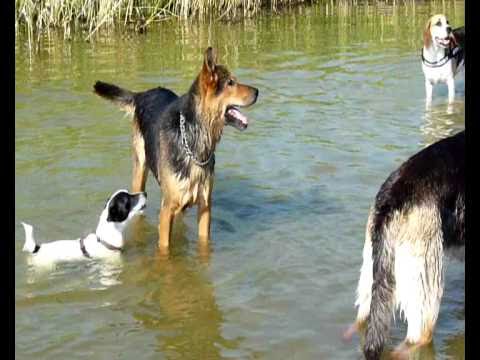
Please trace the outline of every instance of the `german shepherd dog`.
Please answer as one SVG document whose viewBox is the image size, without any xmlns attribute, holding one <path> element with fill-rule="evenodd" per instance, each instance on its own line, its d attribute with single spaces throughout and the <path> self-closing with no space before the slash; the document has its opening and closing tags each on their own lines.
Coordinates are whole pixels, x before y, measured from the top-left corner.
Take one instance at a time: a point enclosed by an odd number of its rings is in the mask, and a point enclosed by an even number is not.
<svg viewBox="0 0 480 360">
<path fill-rule="evenodd" d="M 144 192 L 148 169 L 153 173 L 162 190 L 163 198 L 159 218 L 159 247 L 168 249 L 174 217 L 188 207 L 198 204 L 198 232 L 200 241 L 207 242 L 210 234 L 211 210 L 211 196 L 214 178 L 215 148 L 221 137 L 225 125 L 231 125 L 242 131 L 248 126 L 248 118 L 240 112 L 239 107 L 250 106 L 256 102 L 258 92 L 256 88 L 238 83 L 236 78 L 225 66 L 217 64 L 216 51 L 210 47 L 205 52 L 203 67 L 187 93 L 179 97 L 169 89 L 160 87 L 142 92 L 132 92 L 113 85 L 98 81 L 94 86 L 95 93 L 119 105 L 125 110 L 133 113 L 133 171 L 132 188 L 134 192 Z"/>
<path fill-rule="evenodd" d="M 358 309 L 357 320 L 348 331 L 347 339 L 355 331 L 366 326 L 365 340 L 363 351 L 366 359 L 380 359 L 387 337 L 393 310 L 399 309 L 408 323 L 406 340 L 394 351 L 394 355 L 404 356 L 412 349 L 431 342 L 444 288 L 444 269 L 443 262 L 444 250 L 455 246 L 460 247 L 465 245 L 465 224 L 464 220 L 465 206 L 465 130 L 455 135 L 436 142 L 415 154 L 390 175 L 380 188 L 368 218 L 360 279 L 358 283 L 356 305 Z"/>
</svg>

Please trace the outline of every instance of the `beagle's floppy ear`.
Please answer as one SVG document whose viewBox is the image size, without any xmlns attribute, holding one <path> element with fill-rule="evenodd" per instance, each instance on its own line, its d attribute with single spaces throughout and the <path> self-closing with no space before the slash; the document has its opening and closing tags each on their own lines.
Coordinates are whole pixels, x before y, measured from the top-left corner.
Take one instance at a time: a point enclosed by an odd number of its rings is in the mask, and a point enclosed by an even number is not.
<svg viewBox="0 0 480 360">
<path fill-rule="evenodd" d="M 429 48 L 431 45 L 432 41 L 431 30 L 430 31 L 431 25 L 431 18 L 430 18 L 425 27 L 423 35 L 424 42 L 424 46 L 425 48 Z"/>
<path fill-rule="evenodd" d="M 217 58 L 216 50 L 212 47 L 208 47 L 206 51 L 205 50 L 204 61 L 201 75 L 202 85 L 215 88 L 218 77 L 215 71 L 216 70 Z"/>
</svg>

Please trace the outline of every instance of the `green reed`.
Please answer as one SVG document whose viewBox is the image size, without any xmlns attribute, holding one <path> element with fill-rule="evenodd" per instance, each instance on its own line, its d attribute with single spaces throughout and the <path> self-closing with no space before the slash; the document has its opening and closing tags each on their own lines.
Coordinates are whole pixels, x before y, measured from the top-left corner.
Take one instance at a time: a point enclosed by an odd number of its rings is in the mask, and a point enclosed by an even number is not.
<svg viewBox="0 0 480 360">
<path fill-rule="evenodd" d="M 87 33 L 88 38 L 99 29 L 116 25 L 130 26 L 140 32 L 146 29 L 150 23 L 172 17 L 203 17 L 211 14 L 223 18 L 228 18 L 240 16 L 251 16 L 263 7 L 267 7 L 275 11 L 278 7 L 298 3 L 308 2 L 311 0 L 15 0 L 15 21 L 16 31 L 26 31 L 31 41 L 33 41 L 33 37 L 46 32 L 53 28 L 63 30 L 65 38 L 70 38 L 72 32 L 79 29 Z"/>
<path fill-rule="evenodd" d="M 62 33 L 65 40 L 71 39 L 75 33 L 88 41 L 99 31 L 117 28 L 143 32 L 153 23 L 173 17 L 184 19 L 190 18 L 216 20 L 229 20 L 253 17 L 262 9 L 275 12 L 293 5 L 316 3 L 325 7 L 327 15 L 344 13 L 347 17 L 360 5 L 364 7 L 382 7 L 395 8 L 399 5 L 409 5 L 414 7 L 415 0 L 266 0 L 15 0 L 15 25 L 16 35 L 20 32 L 26 34 L 30 51 L 39 49 L 42 36 L 49 35 L 53 31 Z M 442 3 L 446 0 L 432 0 L 432 3 Z"/>
</svg>

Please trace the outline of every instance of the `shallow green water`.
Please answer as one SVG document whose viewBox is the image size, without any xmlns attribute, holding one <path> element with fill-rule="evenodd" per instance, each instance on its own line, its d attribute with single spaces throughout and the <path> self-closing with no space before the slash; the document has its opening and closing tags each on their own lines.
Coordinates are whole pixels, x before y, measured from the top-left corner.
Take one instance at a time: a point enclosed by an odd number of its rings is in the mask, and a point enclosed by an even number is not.
<svg viewBox="0 0 480 360">
<path fill-rule="evenodd" d="M 275 16 L 267 15 L 237 23 L 205 25 L 164 22 L 144 36 L 111 34 L 100 37 L 96 43 L 47 41 L 41 54 L 31 57 L 20 38 L 16 40 L 16 129 L 15 246 L 16 314 L 15 346 L 17 359 L 215 359 L 219 358 L 304 359 L 349 359 L 361 357 L 358 337 L 349 344 L 341 343 L 340 332 L 355 318 L 354 300 L 368 209 L 382 181 L 404 160 L 427 144 L 464 128 L 464 76 L 457 78 L 457 98 L 451 113 L 446 112 L 447 87 L 435 88 L 433 110 L 425 113 L 423 77 L 419 60 L 422 28 L 430 13 L 445 12 L 456 26 L 464 23 L 463 2 L 414 7 L 337 9 L 327 15 L 325 6 L 298 9 Z M 252 123 L 244 133 L 227 127 L 217 152 L 211 247 L 208 255 L 197 250 L 196 210 L 192 209 L 175 225 L 172 255 L 167 259 L 156 256 L 157 222 L 161 193 L 152 177 L 147 184 L 149 202 L 145 218 L 130 229 L 122 262 L 114 266 L 100 263 L 65 264 L 46 274 L 29 268 L 22 250 L 24 236 L 20 221 L 32 222 L 38 239 L 76 238 L 94 230 L 106 197 L 116 189 L 130 187 L 130 118 L 92 94 L 92 84 L 99 78 L 137 91 L 161 85 L 183 94 L 199 70 L 204 49 L 211 43 L 219 49 L 219 57 L 243 82 L 260 88 L 258 103 L 247 111 Z M 464 358 L 464 296 L 463 263 L 450 261 L 447 276 L 447 285 L 433 344 L 417 354 L 419 359 Z M 399 322 L 392 331 L 393 344 L 402 341 L 406 326 Z"/>
</svg>

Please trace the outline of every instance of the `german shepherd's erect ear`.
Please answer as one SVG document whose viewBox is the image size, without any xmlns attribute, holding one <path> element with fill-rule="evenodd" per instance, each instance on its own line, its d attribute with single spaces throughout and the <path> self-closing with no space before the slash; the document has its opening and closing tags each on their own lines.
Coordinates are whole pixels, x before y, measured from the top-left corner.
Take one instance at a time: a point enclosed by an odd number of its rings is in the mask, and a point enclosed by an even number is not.
<svg viewBox="0 0 480 360">
<path fill-rule="evenodd" d="M 217 57 L 216 50 L 209 46 L 205 52 L 204 61 L 201 76 L 203 81 L 202 82 L 208 86 L 214 88 L 217 81 L 218 77 L 215 71 L 217 62 Z"/>
<path fill-rule="evenodd" d="M 431 29 L 431 18 L 430 18 L 425 27 L 423 35 L 424 42 L 424 46 L 425 48 L 429 48 L 431 45 L 432 41 L 431 32 L 430 27 Z"/>
</svg>

